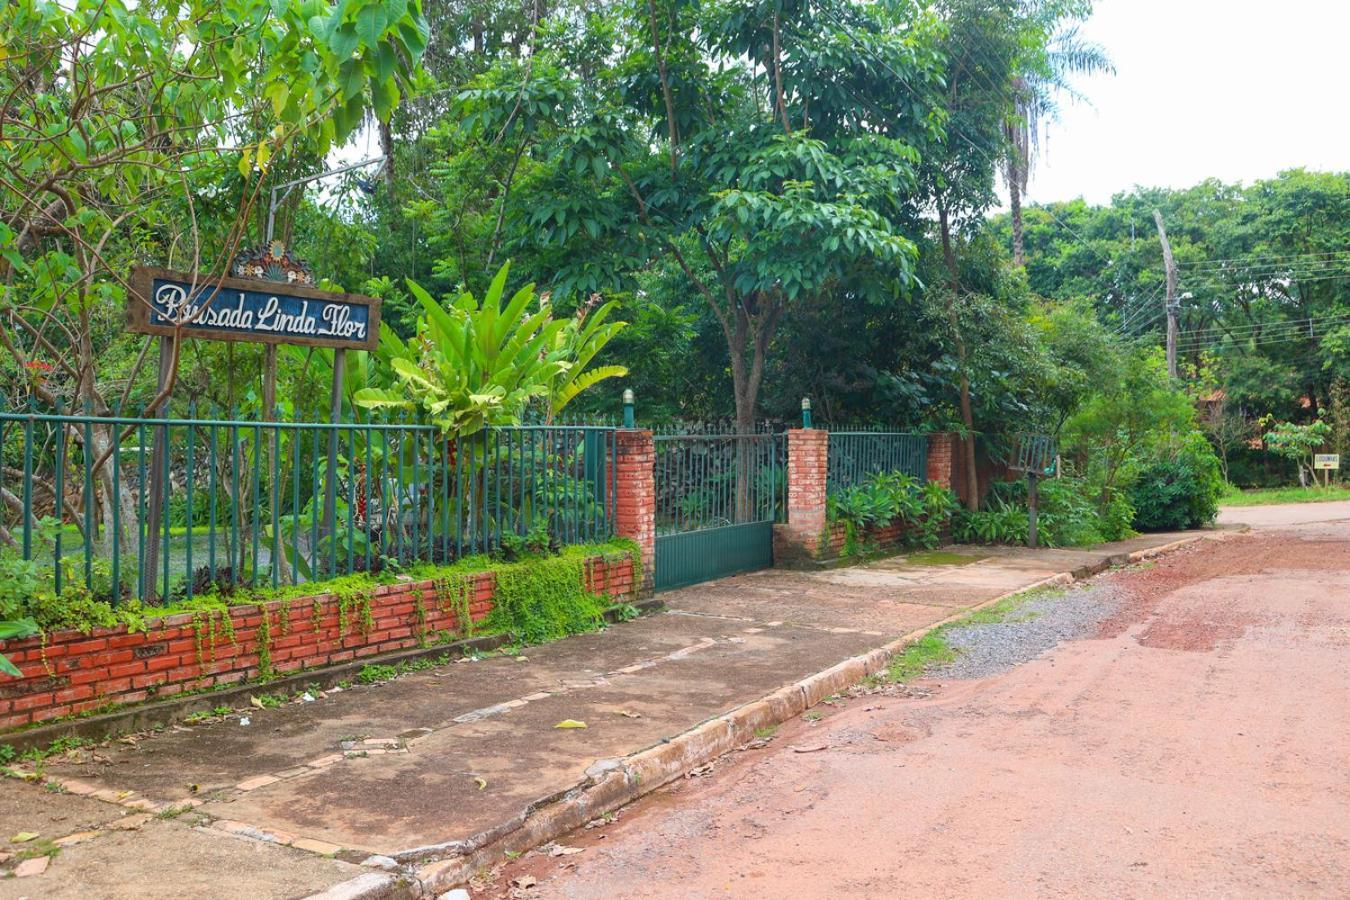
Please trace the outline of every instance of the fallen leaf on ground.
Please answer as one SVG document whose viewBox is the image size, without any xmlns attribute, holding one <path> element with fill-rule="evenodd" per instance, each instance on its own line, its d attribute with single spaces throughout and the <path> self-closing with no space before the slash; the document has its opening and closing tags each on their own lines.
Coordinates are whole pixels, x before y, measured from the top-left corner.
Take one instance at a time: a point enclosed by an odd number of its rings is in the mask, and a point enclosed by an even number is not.
<svg viewBox="0 0 1350 900">
<path fill-rule="evenodd" d="M 11 843 L 25 843 L 33 840 L 40 836 L 38 832 L 19 832 L 11 838 Z"/>
<path fill-rule="evenodd" d="M 585 722 L 571 719 L 567 719 L 557 723 L 554 727 L 558 729 L 584 729 L 588 727 Z"/>
<path fill-rule="evenodd" d="M 822 751 L 828 749 L 828 744 L 819 744 L 821 745 L 803 746 L 795 746 L 792 748 L 794 752 L 801 753 L 806 753 Z"/>
<path fill-rule="evenodd" d="M 629 718 L 634 719 L 638 719 L 642 718 L 641 714 L 625 710 L 620 711 L 620 715 Z"/>
<path fill-rule="evenodd" d="M 487 780 L 481 777 L 477 777 L 474 779 L 480 791 L 484 790 L 488 784 Z"/>
<path fill-rule="evenodd" d="M 709 763 L 704 765 L 696 767 L 688 772 L 688 777 L 701 777 L 710 774 L 713 770 L 713 764 Z"/>
<path fill-rule="evenodd" d="M 573 855 L 583 852 L 583 848 L 558 845 L 554 845 L 549 852 L 550 857 L 557 857 Z"/>
<path fill-rule="evenodd" d="M 250 696 L 250 704 L 254 707 L 260 709 L 264 708 L 264 705 L 260 699 L 255 696 Z"/>
</svg>

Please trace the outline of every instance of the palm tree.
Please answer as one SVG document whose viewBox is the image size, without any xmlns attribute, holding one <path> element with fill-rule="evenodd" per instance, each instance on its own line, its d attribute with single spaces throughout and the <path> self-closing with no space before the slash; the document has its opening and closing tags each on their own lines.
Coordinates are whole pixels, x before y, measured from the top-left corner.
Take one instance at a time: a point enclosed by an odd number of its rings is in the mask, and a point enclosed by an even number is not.
<svg viewBox="0 0 1350 900">
<path fill-rule="evenodd" d="M 1016 267 L 1024 264 L 1021 198 L 1027 188 L 1030 170 L 1039 147 L 1042 124 L 1046 119 L 1058 119 L 1058 97 L 1065 94 L 1075 101 L 1085 99 L 1068 83 L 1071 75 L 1114 74 L 1114 67 L 1101 45 L 1081 39 L 1077 25 L 1061 31 L 1024 63 L 1024 73 L 1014 77 L 1012 85 L 1013 113 L 1003 125 L 1008 149 L 1004 175 L 1009 188 L 1012 225 L 1013 261 Z"/>
</svg>

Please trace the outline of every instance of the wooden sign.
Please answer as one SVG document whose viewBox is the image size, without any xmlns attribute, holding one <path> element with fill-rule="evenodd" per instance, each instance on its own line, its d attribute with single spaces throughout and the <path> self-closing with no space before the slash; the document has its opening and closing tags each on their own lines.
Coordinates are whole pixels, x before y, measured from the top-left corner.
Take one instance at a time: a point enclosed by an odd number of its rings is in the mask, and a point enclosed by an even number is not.
<svg viewBox="0 0 1350 900">
<path fill-rule="evenodd" d="M 133 332 L 172 337 L 180 324 L 181 336 L 217 340 L 372 350 L 377 346 L 380 316 L 380 300 L 366 296 L 322 291 L 309 286 L 248 278 L 222 278 L 194 275 L 144 266 L 132 271 L 132 285 L 139 297 L 128 298 L 128 329 Z"/>
<path fill-rule="evenodd" d="M 1314 470 L 1339 470 L 1340 466 L 1340 458 L 1339 454 L 1315 454 L 1314 459 Z"/>
</svg>

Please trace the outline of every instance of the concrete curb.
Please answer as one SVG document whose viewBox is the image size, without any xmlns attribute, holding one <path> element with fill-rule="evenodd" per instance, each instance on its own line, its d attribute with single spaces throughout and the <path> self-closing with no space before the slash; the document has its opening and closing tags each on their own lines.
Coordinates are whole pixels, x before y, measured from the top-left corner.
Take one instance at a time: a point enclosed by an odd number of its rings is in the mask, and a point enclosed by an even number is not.
<svg viewBox="0 0 1350 900">
<path fill-rule="evenodd" d="M 674 737 L 622 759 L 600 760 L 587 771 L 587 779 L 564 793 L 542 800 L 504 825 L 474 837 L 437 848 L 459 850 L 458 856 L 429 863 L 416 870 L 414 883 L 384 884 L 379 890 L 401 890 L 405 893 L 333 893 L 348 884 L 362 891 L 375 890 L 373 881 L 362 882 L 365 874 L 307 900 L 382 900 L 387 897 L 426 898 L 465 885 L 475 872 L 550 841 L 658 789 L 686 773 L 752 741 L 756 730 L 781 724 L 831 696 L 845 690 L 886 669 L 893 657 L 907 646 L 935 630 L 1011 597 L 1048 587 L 1069 585 L 1110 568 L 1159 556 L 1204 539 L 1198 535 L 1132 553 L 1121 553 L 1060 573 L 955 612 L 941 620 L 908 633 L 869 652 L 855 656 L 716 717 L 707 720 Z M 394 856 L 410 863 L 433 848 L 421 848 Z"/>
</svg>

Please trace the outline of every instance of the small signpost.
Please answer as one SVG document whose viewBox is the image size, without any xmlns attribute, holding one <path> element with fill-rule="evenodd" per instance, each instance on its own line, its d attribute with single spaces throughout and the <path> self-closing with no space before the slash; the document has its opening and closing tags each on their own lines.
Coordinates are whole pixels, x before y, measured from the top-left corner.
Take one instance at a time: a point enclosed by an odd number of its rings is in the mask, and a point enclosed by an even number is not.
<svg viewBox="0 0 1350 900">
<path fill-rule="evenodd" d="M 1325 454 L 1315 454 L 1314 459 L 1314 470 L 1319 470 L 1324 471 L 1324 485 L 1329 488 L 1330 482 L 1331 472 L 1340 468 L 1340 454 L 1323 453 Z"/>
<path fill-rule="evenodd" d="M 159 391 L 167 385 L 178 337 L 265 344 L 263 399 L 263 420 L 272 421 L 275 406 L 276 346 L 282 344 L 333 348 L 334 358 L 330 415 L 334 423 L 340 415 L 346 349 L 372 350 L 379 344 L 380 300 L 359 295 L 323 291 L 315 288 L 309 268 L 275 241 L 261 248 L 240 253 L 232 267 L 233 277 L 185 273 L 143 266 L 132 270 L 133 295 L 127 303 L 128 331 L 160 337 Z M 151 464 L 151 482 L 144 596 L 151 596 L 158 556 L 167 462 L 167 431 L 156 435 Z M 336 430 L 331 431 L 325 497 L 325 527 L 330 535 L 335 527 L 336 461 Z M 154 415 L 167 418 L 167 404 L 163 402 Z"/>
<path fill-rule="evenodd" d="M 330 293 L 300 284 L 280 284 L 255 278 L 212 278 L 152 268 L 134 269 L 132 285 L 145 301 L 132 300 L 128 307 L 128 327 L 130 331 L 173 338 L 177 335 L 204 339 L 329 347 L 336 349 L 374 349 L 378 342 L 379 300 L 358 295 Z"/>
<path fill-rule="evenodd" d="M 1008 469 L 1026 473 L 1028 481 L 1028 547 L 1036 548 L 1037 544 L 1038 482 L 1040 476 L 1053 476 L 1056 470 L 1057 450 L 1054 438 L 1047 435 L 1028 433 L 1019 433 L 1014 436 L 1012 451 Z"/>
</svg>

